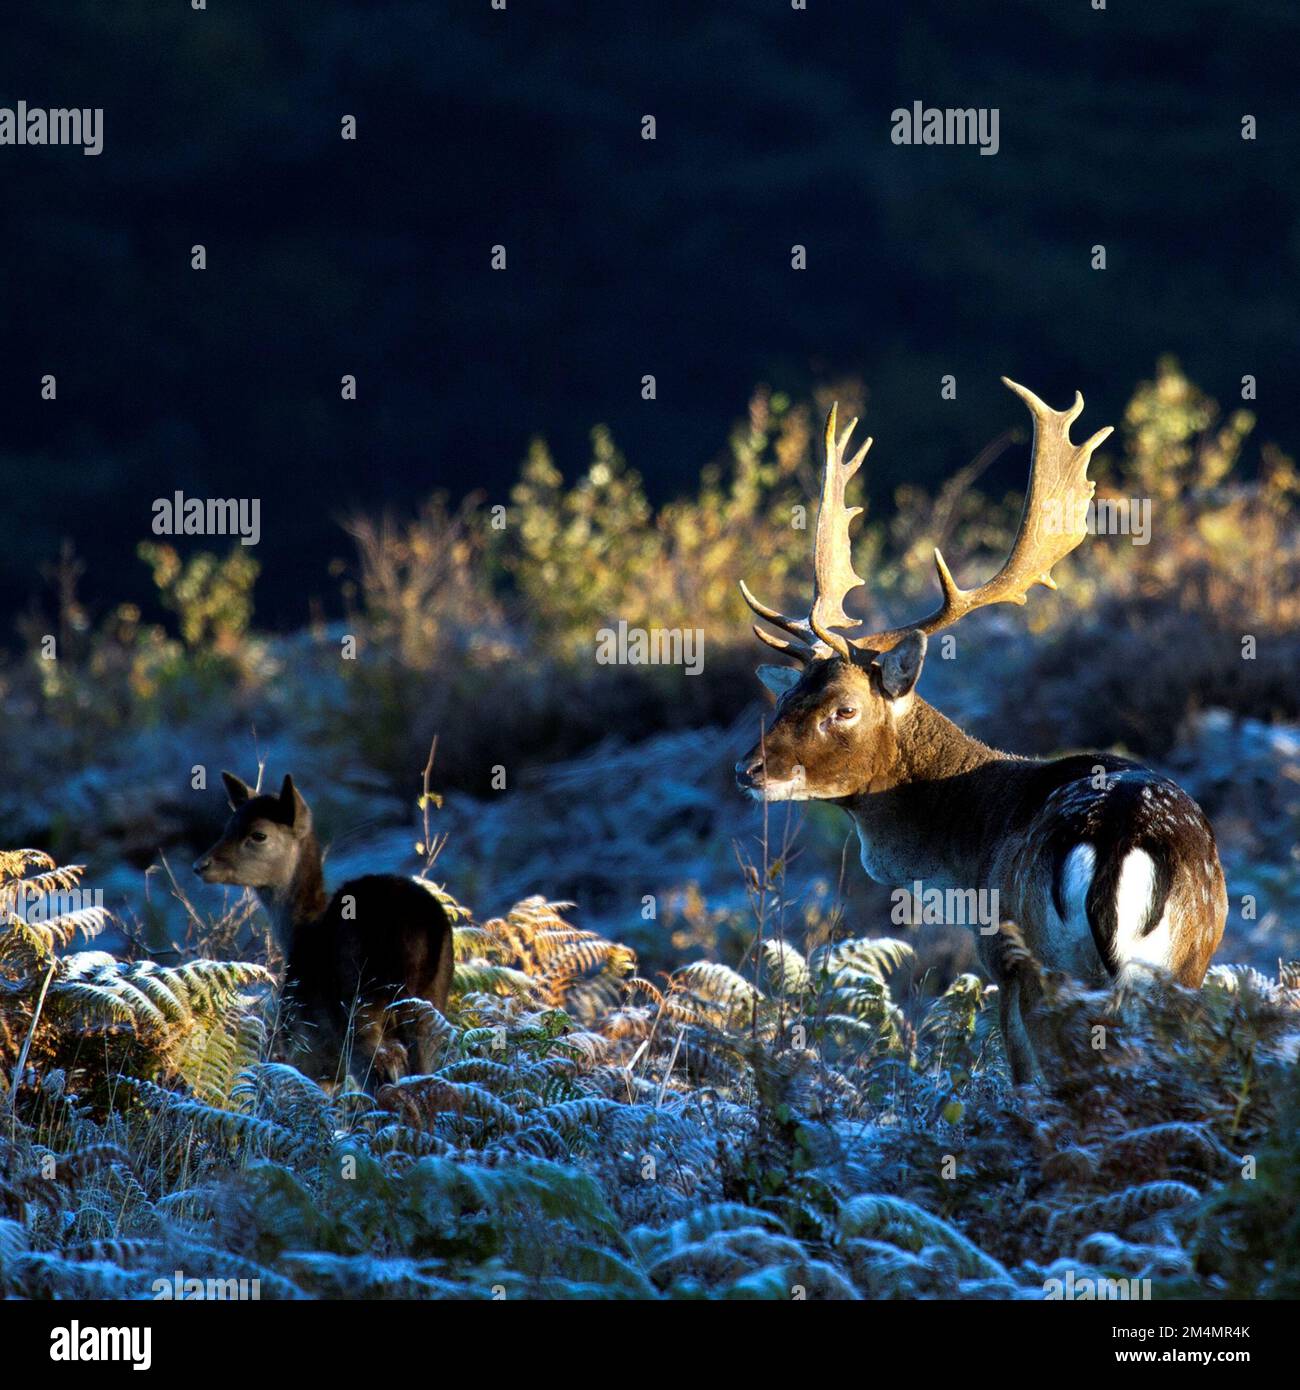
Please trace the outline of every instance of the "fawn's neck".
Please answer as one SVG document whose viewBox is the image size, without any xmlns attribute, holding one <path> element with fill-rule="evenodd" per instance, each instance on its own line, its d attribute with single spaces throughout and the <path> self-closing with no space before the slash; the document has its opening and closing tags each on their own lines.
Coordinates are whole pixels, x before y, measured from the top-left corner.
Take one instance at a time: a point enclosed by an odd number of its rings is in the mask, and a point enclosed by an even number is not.
<svg viewBox="0 0 1300 1390">
<path fill-rule="evenodd" d="M 939 886 L 966 887 L 979 885 L 993 845 L 1000 841 L 1015 800 L 1016 769 L 1030 765 L 1029 760 L 994 750 L 968 734 L 917 696 L 912 706 L 896 723 L 894 751 L 887 772 L 869 789 L 843 802 L 858 830 L 864 868 L 878 882 L 901 883 L 920 878 Z"/>
<path fill-rule="evenodd" d="M 277 941 L 282 951 L 287 953 L 297 930 L 317 920 L 324 914 L 328 901 L 324 885 L 322 857 L 319 843 L 314 834 L 310 832 L 303 840 L 294 873 L 286 886 L 268 891 L 267 895 Z"/>
</svg>

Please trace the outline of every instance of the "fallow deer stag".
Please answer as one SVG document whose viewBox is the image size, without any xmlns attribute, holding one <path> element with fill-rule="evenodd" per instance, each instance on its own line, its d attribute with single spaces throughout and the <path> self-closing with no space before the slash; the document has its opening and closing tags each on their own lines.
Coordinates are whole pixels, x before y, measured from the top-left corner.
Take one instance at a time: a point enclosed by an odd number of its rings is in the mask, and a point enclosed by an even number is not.
<svg viewBox="0 0 1300 1390">
<path fill-rule="evenodd" d="M 399 998 L 422 998 L 445 1012 L 454 966 L 452 928 L 441 902 L 418 883 L 402 875 L 369 875 L 344 883 L 331 898 L 325 894 L 321 851 L 309 807 L 287 774 L 279 794 L 260 794 L 232 773 L 222 773 L 232 814 L 220 839 L 194 863 L 194 870 L 205 882 L 247 886 L 264 897 L 287 962 L 282 995 L 284 1022 L 292 1059 L 319 1081 L 333 1082 L 350 1066 L 367 1086 L 394 1079 L 419 1059 L 419 1039 L 414 1023 L 396 1017 L 389 1007 Z"/>
<path fill-rule="evenodd" d="M 856 419 L 840 434 L 834 406 L 826 423 L 824 476 L 814 544 L 814 597 L 808 617 L 788 617 L 760 603 L 741 585 L 749 607 L 786 636 L 755 626 L 756 635 L 803 667 L 760 666 L 759 678 L 779 699 L 766 737 L 735 767 L 739 786 L 762 800 L 827 800 L 841 805 L 855 821 L 863 867 L 878 882 L 986 892 L 1040 964 L 1093 984 L 1133 981 L 1154 968 L 1186 986 L 1199 986 L 1222 935 L 1227 911 L 1226 888 L 1211 828 L 1197 805 L 1177 784 L 1116 755 L 1086 754 L 1045 761 L 999 752 L 970 737 L 915 693 L 930 636 L 984 605 L 1024 602 L 1033 584 L 1057 588 L 1050 570 L 1083 540 L 1094 484 L 1086 476 L 1090 456 L 1113 431 L 1103 428 L 1082 444 L 1071 443 L 1068 429 L 1084 408 L 1079 393 L 1068 411 L 1054 411 L 1027 389 L 1003 378 L 1033 417 L 1032 458 L 1023 514 L 1008 559 L 993 579 L 961 590 L 936 549 L 941 606 L 915 626 L 870 633 L 844 611 L 845 596 L 864 583 L 852 566 L 849 526 L 862 509 L 845 504 L 846 486 L 860 467 L 872 440 L 844 459 Z M 1041 1075 L 1026 1022 L 1030 987 L 1021 952 L 1004 949 L 1016 933 L 1001 929 L 979 941 L 985 965 L 999 984 L 1001 1023 L 1014 1080 L 1022 1082 Z"/>
</svg>

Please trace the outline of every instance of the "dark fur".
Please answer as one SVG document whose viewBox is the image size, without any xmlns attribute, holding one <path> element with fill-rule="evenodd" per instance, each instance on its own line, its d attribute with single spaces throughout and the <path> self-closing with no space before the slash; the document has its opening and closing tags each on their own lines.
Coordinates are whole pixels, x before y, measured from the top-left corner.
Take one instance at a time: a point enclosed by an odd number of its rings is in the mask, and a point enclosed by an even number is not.
<svg viewBox="0 0 1300 1390">
<path fill-rule="evenodd" d="M 398 998 L 421 998 L 446 1011 L 454 965 L 451 925 L 440 902 L 411 879 L 390 875 L 370 875 L 347 882 L 335 893 L 320 919 L 297 926 L 292 937 L 282 993 L 287 1023 L 321 1079 L 333 1079 L 349 1042 L 349 1028 L 354 1030 L 353 1053 L 387 1075 L 402 1074 L 418 1061 L 419 1047 L 413 1023 L 387 1018 L 385 1008 Z M 343 904 L 349 896 L 355 904 L 355 920 L 344 917 Z"/>
<path fill-rule="evenodd" d="M 252 887 L 267 898 L 288 960 L 282 991 L 282 1017 L 296 1063 L 319 1080 L 334 1081 L 350 1066 L 367 1085 L 402 1074 L 418 1061 L 419 1046 L 413 1021 L 397 1021 L 387 1008 L 397 998 L 420 998 L 445 1012 L 454 968 L 453 929 L 444 908 L 434 895 L 411 879 L 396 875 L 370 875 L 347 882 L 327 901 L 324 887 L 321 852 L 308 807 L 287 776 L 280 795 L 254 795 L 238 778 L 223 773 L 233 810 L 221 839 L 194 866 L 203 879 Z"/>
</svg>

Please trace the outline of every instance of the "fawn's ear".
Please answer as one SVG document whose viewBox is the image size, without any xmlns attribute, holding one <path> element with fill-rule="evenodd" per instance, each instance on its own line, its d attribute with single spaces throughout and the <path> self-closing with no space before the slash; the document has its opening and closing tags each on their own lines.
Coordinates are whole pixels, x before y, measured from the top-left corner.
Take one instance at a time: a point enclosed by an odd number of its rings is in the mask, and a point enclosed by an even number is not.
<svg viewBox="0 0 1300 1390">
<path fill-rule="evenodd" d="M 287 824 L 295 830 L 304 830 L 310 826 L 310 811 L 305 801 L 297 789 L 290 774 L 285 774 L 279 798 L 281 810 Z"/>
<path fill-rule="evenodd" d="M 236 810 L 254 795 L 254 791 L 240 778 L 231 772 L 223 771 L 221 775 L 227 793 L 229 804 L 232 810 Z"/>
<path fill-rule="evenodd" d="M 919 678 L 926 654 L 927 637 L 920 629 L 912 629 L 891 649 L 880 656 L 873 663 L 878 671 L 882 689 L 889 699 L 896 700 L 910 693 Z"/>
</svg>

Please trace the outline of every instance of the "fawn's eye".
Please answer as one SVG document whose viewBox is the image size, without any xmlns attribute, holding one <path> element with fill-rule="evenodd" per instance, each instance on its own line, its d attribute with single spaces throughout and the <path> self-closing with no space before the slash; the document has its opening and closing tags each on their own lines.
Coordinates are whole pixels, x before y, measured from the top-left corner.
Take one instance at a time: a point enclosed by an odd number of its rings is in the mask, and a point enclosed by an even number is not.
<svg viewBox="0 0 1300 1390">
<path fill-rule="evenodd" d="M 254 842 L 259 843 L 265 842 L 268 838 L 266 832 L 254 831 L 250 833 L 249 839 Z"/>
</svg>

